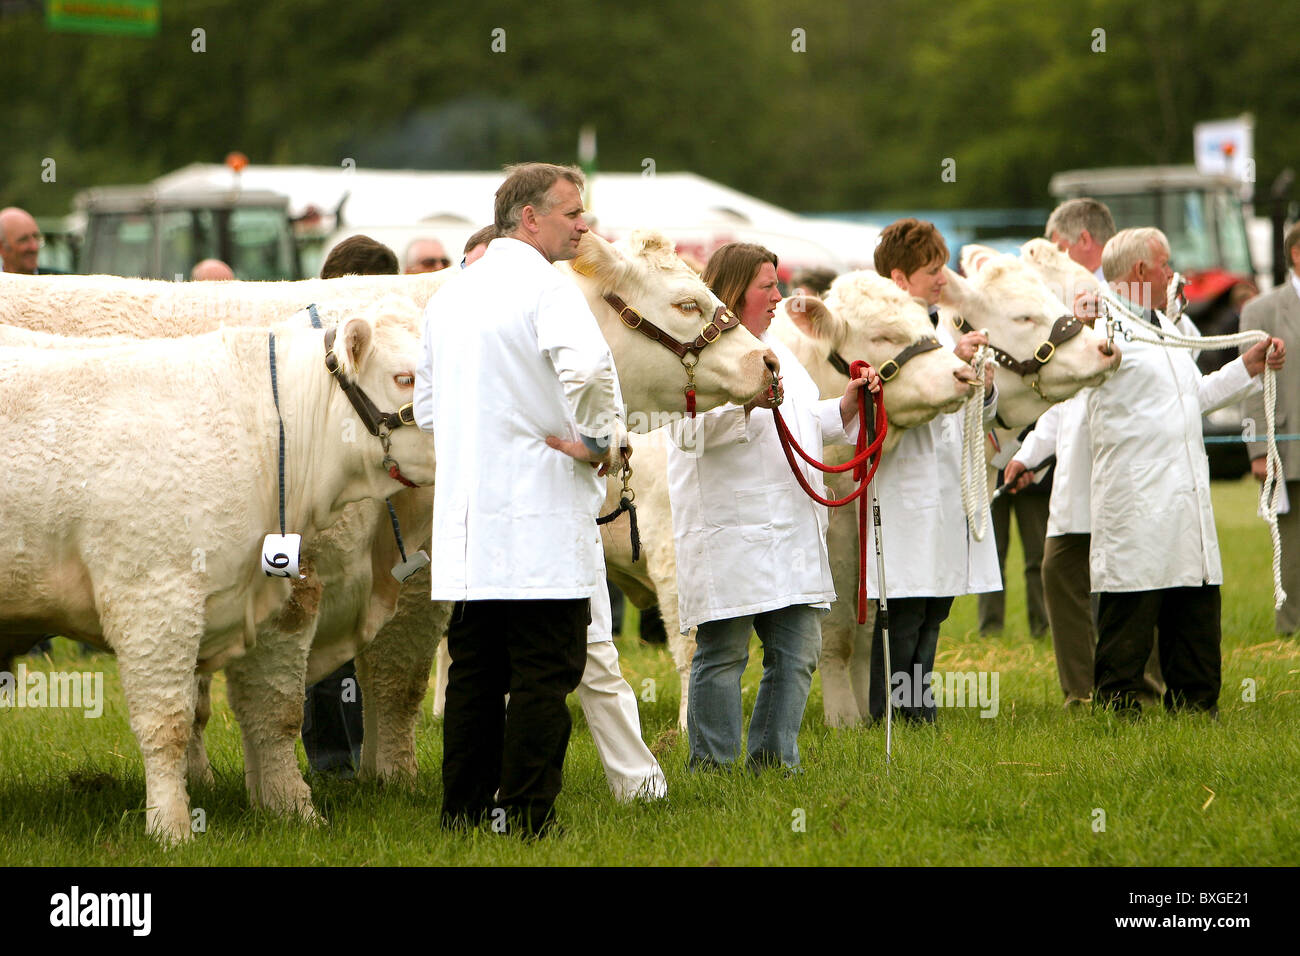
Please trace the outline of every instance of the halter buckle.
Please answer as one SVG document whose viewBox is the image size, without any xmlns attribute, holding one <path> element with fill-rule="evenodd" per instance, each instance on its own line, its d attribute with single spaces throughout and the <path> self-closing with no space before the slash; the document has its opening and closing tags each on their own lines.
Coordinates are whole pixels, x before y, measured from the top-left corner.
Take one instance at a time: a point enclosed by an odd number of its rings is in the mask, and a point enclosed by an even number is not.
<svg viewBox="0 0 1300 956">
<path fill-rule="evenodd" d="M 630 329 L 634 330 L 639 328 L 643 321 L 643 316 L 630 306 L 627 306 L 618 313 L 622 322 Z M 629 321 L 627 317 L 628 312 L 635 317 L 635 321 Z"/>
<path fill-rule="evenodd" d="M 1049 341 L 1045 341 L 1037 348 L 1033 354 L 1034 360 L 1040 364 L 1045 364 L 1054 356 L 1056 345 Z"/>
<path fill-rule="evenodd" d="M 891 359 L 883 363 L 877 370 L 882 382 L 888 382 L 899 373 L 901 366 L 895 360 Z"/>
<path fill-rule="evenodd" d="M 711 321 L 703 326 L 700 335 L 704 340 L 706 344 L 710 344 L 721 336 L 722 330 L 718 328 L 715 322 Z M 712 338 L 708 333 L 712 330 Z"/>
</svg>

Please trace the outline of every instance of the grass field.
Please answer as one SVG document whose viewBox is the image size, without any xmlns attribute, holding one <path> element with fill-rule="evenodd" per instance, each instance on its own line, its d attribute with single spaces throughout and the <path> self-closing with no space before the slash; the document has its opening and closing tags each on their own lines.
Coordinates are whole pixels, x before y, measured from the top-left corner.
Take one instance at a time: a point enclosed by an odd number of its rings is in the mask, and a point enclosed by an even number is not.
<svg viewBox="0 0 1300 956">
<path fill-rule="evenodd" d="M 1023 577 L 1012 545 L 1006 634 L 990 641 L 977 636 L 974 598 L 958 599 L 939 645 L 937 670 L 1000 672 L 1000 711 L 994 719 L 981 719 L 975 709 L 941 709 L 937 728 L 896 728 L 893 766 L 885 770 L 882 728 L 832 732 L 822 725 L 820 683 L 816 679 L 800 739 L 802 775 L 687 774 L 685 739 L 673 740 L 678 684 L 666 652 L 638 644 L 633 612 L 620 645 L 625 675 L 639 693 L 646 677 L 657 681 L 657 700 L 642 703 L 643 734 L 660 747 L 671 794 L 666 804 L 620 806 L 612 800 L 575 697 L 570 699 L 575 725 L 559 807 L 568 832 L 558 838 L 528 845 L 485 832 L 453 837 L 439 831 L 441 732 L 427 698 L 418 738 L 419 779 L 413 787 L 319 780 L 313 793 L 330 825 L 316 829 L 247 808 L 239 737 L 218 676 L 207 742 L 217 778 L 215 787 L 191 792 L 192 807 L 204 809 L 207 828 L 189 846 L 164 851 L 144 835 L 142 766 L 110 657 L 79 658 L 68 642 L 58 641 L 52 663 L 26 658 L 29 668 L 104 670 L 107 702 L 102 717 L 88 720 L 79 711 L 0 708 L 0 865 L 600 865 L 1275 865 L 1300 863 L 1300 643 L 1273 636 L 1267 531 L 1254 512 L 1254 483 L 1247 480 L 1213 488 L 1226 578 L 1223 594 L 1224 674 L 1220 721 L 1151 712 L 1132 725 L 1101 714 L 1063 712 L 1049 643 L 1030 640 L 1024 621 Z M 745 705 L 752 706 L 760 672 L 757 651 L 745 676 Z M 1254 702 L 1243 699 L 1245 681 L 1253 681 Z"/>
</svg>

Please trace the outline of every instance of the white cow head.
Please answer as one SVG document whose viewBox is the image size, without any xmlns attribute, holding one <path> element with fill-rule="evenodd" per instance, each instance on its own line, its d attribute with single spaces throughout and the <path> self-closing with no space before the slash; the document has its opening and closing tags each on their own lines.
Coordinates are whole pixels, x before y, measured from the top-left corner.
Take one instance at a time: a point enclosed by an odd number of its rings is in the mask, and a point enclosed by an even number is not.
<svg viewBox="0 0 1300 956">
<path fill-rule="evenodd" d="M 381 414 L 396 412 L 413 400 L 414 376 L 419 357 L 419 308 L 408 299 L 390 295 L 359 314 L 341 321 L 333 348 L 339 360 L 341 377 L 359 384 Z M 390 430 L 387 464 L 381 438 L 371 436 L 336 382 L 329 380 L 330 406 L 343 416 L 344 442 L 359 449 L 365 463 L 364 481 L 370 488 L 361 494 L 348 492 L 339 504 L 362 497 L 382 497 L 403 488 L 389 473 L 389 465 L 395 462 L 406 479 L 417 485 L 431 485 L 434 480 L 434 437 L 411 423 Z"/>
<path fill-rule="evenodd" d="M 847 361 L 864 360 L 878 370 L 912 344 L 935 335 L 925 309 L 891 281 L 867 270 L 837 277 L 825 302 L 809 296 L 782 300 L 772 324 L 772 332 L 788 346 L 812 376 L 824 399 L 842 394 L 848 378 L 832 366 L 829 355 L 833 351 Z M 975 377 L 972 368 L 943 346 L 913 355 L 883 389 L 892 435 L 896 430 L 919 426 L 941 413 L 955 411 L 968 396 Z"/>
<path fill-rule="evenodd" d="M 1027 360 L 1046 342 L 1058 318 L 1073 314 L 1033 266 L 1016 257 L 977 247 L 963 256 L 963 267 L 969 271 L 966 279 L 947 269 L 947 284 L 942 292 L 943 322 L 963 317 L 973 328 L 988 331 L 990 343 L 1020 361 Z M 1032 374 L 1020 375 L 1003 368 L 997 374 L 999 419 L 1010 427 L 1035 421 L 1052 404 L 1067 399 L 1085 387 L 1098 385 L 1119 366 L 1118 348 L 1106 355 L 1104 336 L 1085 326 L 1080 332 L 1056 347 L 1049 360 Z"/>
<path fill-rule="evenodd" d="M 694 271 L 676 255 L 672 243 L 656 232 L 639 230 L 613 246 L 593 233 L 584 235 L 570 271 L 600 325 L 614 357 L 628 414 L 628 430 L 645 433 L 663 422 L 662 412 L 684 413 L 687 374 L 680 358 L 665 346 L 628 327 L 603 296 L 611 292 L 650 322 L 682 343 L 691 343 L 711 321 L 720 301 Z M 745 404 L 772 384 L 772 375 L 780 366 L 773 352 L 742 326 L 728 330 L 698 353 L 695 377 L 697 411 L 703 411 L 726 403 Z"/>
</svg>

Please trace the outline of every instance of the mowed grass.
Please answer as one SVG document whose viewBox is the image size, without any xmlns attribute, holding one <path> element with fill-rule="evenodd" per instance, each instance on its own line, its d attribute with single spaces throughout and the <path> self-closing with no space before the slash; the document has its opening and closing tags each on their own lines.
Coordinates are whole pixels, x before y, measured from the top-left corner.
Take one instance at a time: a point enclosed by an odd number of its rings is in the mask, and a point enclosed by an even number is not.
<svg viewBox="0 0 1300 956">
<path fill-rule="evenodd" d="M 688 774 L 685 738 L 676 738 L 677 681 L 666 651 L 638 644 L 634 611 L 619 645 L 626 677 L 639 694 L 654 686 L 654 699 L 640 704 L 644 736 L 660 748 L 671 794 L 666 803 L 624 806 L 613 802 L 576 698 L 571 698 L 574 726 L 559 809 L 567 829 L 562 837 L 529 844 L 484 832 L 452 836 L 439 831 L 441 729 L 427 698 L 418 736 L 419 779 L 411 786 L 317 780 L 314 801 L 330 822 L 319 829 L 248 809 L 239 737 L 218 676 L 207 740 L 218 782 L 190 794 L 207 828 L 185 847 L 165 851 L 144 835 L 144 776 L 111 656 L 83 657 L 61 640 L 50 662 L 26 658 L 29 668 L 104 670 L 107 702 L 102 718 L 86 720 L 79 711 L 0 709 L 0 865 L 971 865 L 1279 865 L 1300 863 L 1300 644 L 1273 636 L 1268 534 L 1254 512 L 1254 483 L 1245 480 L 1213 489 L 1226 575 L 1223 604 L 1224 676 L 1220 721 L 1152 712 L 1130 725 L 1103 714 L 1063 712 L 1050 645 L 1027 637 L 1018 544 L 1012 545 L 1006 632 L 993 640 L 978 637 L 975 598 L 960 598 L 942 634 L 938 670 L 997 670 L 1001 705 L 996 718 L 981 718 L 977 709 L 941 709 L 937 728 L 896 727 L 892 767 L 885 768 L 883 728 L 831 731 L 822 724 L 820 682 L 815 680 L 801 738 L 802 775 Z M 746 707 L 752 706 L 760 671 L 757 641 L 744 682 Z"/>
</svg>

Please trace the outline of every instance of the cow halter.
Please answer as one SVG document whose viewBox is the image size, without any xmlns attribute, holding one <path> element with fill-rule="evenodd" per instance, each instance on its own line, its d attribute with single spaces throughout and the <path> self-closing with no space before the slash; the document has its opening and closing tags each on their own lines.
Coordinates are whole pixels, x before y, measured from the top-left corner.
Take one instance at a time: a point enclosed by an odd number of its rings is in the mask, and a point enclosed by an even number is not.
<svg viewBox="0 0 1300 956">
<path fill-rule="evenodd" d="M 1023 378 L 1035 377 L 1027 384 L 1043 398 L 1037 374 L 1054 356 L 1058 346 L 1078 335 L 1084 326 L 1075 316 L 1066 314 L 1059 317 L 1055 322 L 1047 339 L 1039 345 L 1028 359 L 1017 360 L 1004 350 L 990 343 L 988 347 L 998 365 Z M 951 321 L 955 328 L 964 333 L 977 332 L 962 316 L 954 316 Z"/>
<path fill-rule="evenodd" d="M 390 455 L 392 430 L 407 425 L 415 425 L 412 402 L 403 405 L 395 412 L 382 413 L 359 385 L 345 377 L 337 355 L 333 347 L 338 329 L 333 328 L 324 333 L 325 367 L 337 383 L 370 433 L 381 440 L 384 453 L 382 464 L 393 479 L 408 487 L 418 487 L 402 474 L 398 462 Z"/>
<path fill-rule="evenodd" d="M 627 328 L 639 331 L 651 340 L 659 343 L 677 355 L 686 371 L 687 383 L 684 390 L 688 415 L 694 419 L 696 412 L 695 367 L 704 348 L 719 339 L 723 333 L 739 326 L 742 322 L 724 305 L 718 305 L 711 320 L 703 326 L 699 335 L 690 343 L 683 343 L 648 320 L 614 293 L 610 292 L 602 297 L 618 314 L 620 319 Z"/>
<path fill-rule="evenodd" d="M 904 365 L 914 357 L 942 347 L 937 338 L 933 336 L 924 336 L 903 349 L 893 358 L 883 363 L 877 370 L 882 382 L 888 382 L 898 375 Z M 828 356 L 828 361 L 837 372 L 851 379 L 853 378 L 849 364 L 838 351 L 832 349 Z"/>
</svg>

